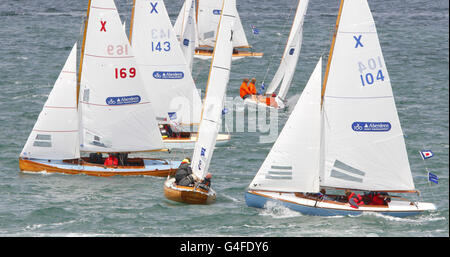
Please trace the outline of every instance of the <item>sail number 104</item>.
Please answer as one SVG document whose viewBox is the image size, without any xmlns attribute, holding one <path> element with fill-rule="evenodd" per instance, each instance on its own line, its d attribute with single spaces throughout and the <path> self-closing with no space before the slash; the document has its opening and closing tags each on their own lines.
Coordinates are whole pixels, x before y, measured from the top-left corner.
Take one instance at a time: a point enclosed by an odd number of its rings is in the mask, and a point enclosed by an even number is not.
<svg viewBox="0 0 450 257">
<path fill-rule="evenodd" d="M 358 69 L 361 74 L 360 79 L 362 86 L 371 85 L 378 81 L 384 81 L 385 77 L 383 73 L 383 68 L 382 59 L 379 55 L 377 58 L 369 58 L 367 62 L 358 62 Z"/>
</svg>

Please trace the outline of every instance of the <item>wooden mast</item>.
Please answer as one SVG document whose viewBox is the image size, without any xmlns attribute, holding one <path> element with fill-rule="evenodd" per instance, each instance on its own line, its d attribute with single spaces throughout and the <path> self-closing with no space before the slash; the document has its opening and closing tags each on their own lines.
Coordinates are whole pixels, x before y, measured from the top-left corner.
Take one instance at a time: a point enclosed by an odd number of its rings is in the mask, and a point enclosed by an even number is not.
<svg viewBox="0 0 450 257">
<path fill-rule="evenodd" d="M 336 22 L 335 29 L 333 37 L 331 46 L 330 47 L 329 57 L 328 57 L 326 70 L 323 84 L 322 88 L 321 97 L 321 108 L 323 105 L 323 100 L 326 88 L 327 81 L 329 72 L 329 70 L 332 58 L 334 47 L 339 26 L 340 19 L 343 6 L 344 0 L 341 0 L 341 4 L 340 5 L 338 14 Z"/>
<path fill-rule="evenodd" d="M 132 34 L 134 21 L 135 5 L 136 0 L 133 0 L 133 4 L 131 16 L 130 25 L 129 38 L 129 42 L 131 46 L 132 38 Z"/>
<path fill-rule="evenodd" d="M 78 107 L 79 97 L 80 86 L 82 71 L 82 66 L 84 57 L 84 53 L 86 40 L 86 35 L 89 18 L 89 16 L 91 5 L 91 0 L 89 0 L 87 11 L 86 19 L 85 21 L 84 28 L 83 39 L 81 49 L 80 59 L 78 75 L 77 80 L 77 86 L 76 95 L 77 105 Z"/>
</svg>

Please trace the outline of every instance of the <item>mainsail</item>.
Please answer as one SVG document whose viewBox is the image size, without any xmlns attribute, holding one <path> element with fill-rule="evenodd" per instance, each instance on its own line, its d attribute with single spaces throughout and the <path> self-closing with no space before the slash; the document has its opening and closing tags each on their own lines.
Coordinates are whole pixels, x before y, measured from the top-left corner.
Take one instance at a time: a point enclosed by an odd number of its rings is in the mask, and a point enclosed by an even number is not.
<svg viewBox="0 0 450 257">
<path fill-rule="evenodd" d="M 195 19 L 195 0 L 192 0 L 190 6 L 185 26 L 183 31 L 181 35 L 180 44 L 187 63 L 188 68 L 192 72 L 195 49 L 198 45 L 197 34 L 197 25 Z"/>
<path fill-rule="evenodd" d="M 76 54 L 77 44 L 75 43 L 66 62 L 55 83 L 51 91 L 22 151 L 21 157 L 45 159 L 74 159 L 80 157 L 79 144 L 79 124 L 76 99 Z"/>
<path fill-rule="evenodd" d="M 284 127 L 254 179 L 250 184 L 249 188 L 257 190 L 271 190 L 285 192 L 319 192 L 320 131 L 321 121 L 320 100 L 321 88 L 322 58 L 320 58 L 294 109 L 291 114 Z"/>
<path fill-rule="evenodd" d="M 321 185 L 332 187 L 379 191 L 384 190 L 414 190 L 414 186 L 402 131 L 396 108 L 390 81 L 380 46 L 374 21 L 367 2 L 363 0 L 342 1 L 336 37 L 325 78 L 323 105 L 324 116 L 323 155 L 323 164 L 324 168 L 321 175 Z"/>
<path fill-rule="evenodd" d="M 220 128 L 225 95 L 230 73 L 232 52 L 234 36 L 233 29 L 236 16 L 233 8 L 235 5 L 235 0 L 224 0 L 219 22 L 219 26 L 211 64 L 210 72 L 207 84 L 205 100 L 202 113 L 202 119 L 199 128 L 199 135 L 195 147 L 192 160 L 192 167 L 194 175 L 198 178 L 202 179 L 208 170 L 214 149 L 218 132 Z"/>
<path fill-rule="evenodd" d="M 198 45 L 201 46 L 214 47 L 217 29 L 221 13 L 221 9 L 223 4 L 223 0 L 197 0 L 196 13 L 196 19 L 198 31 L 197 30 L 198 41 Z M 236 8 L 236 2 L 235 4 L 231 7 L 231 11 L 236 18 L 235 24 L 233 30 L 234 32 L 233 47 L 241 47 L 250 48 Z M 174 25 L 178 38 L 184 30 L 183 25 L 187 23 L 187 19 L 186 10 L 189 5 L 190 7 L 190 0 L 186 0 L 180 12 Z"/>
<path fill-rule="evenodd" d="M 144 81 L 157 116 L 158 120 L 169 120 L 169 113 L 175 112 L 179 122 L 186 125 L 197 124 L 200 122 L 201 110 L 201 100 L 177 38 L 173 29 L 165 6 L 163 0 L 134 0 L 133 17 L 130 26 L 130 39 Z"/>
<path fill-rule="evenodd" d="M 141 71 L 137 64 L 127 37 L 123 29 L 118 12 L 113 0 L 90 0 L 89 15 L 87 22 L 82 53 L 80 92 L 79 101 L 81 118 L 81 151 L 108 152 L 123 152 L 144 151 L 163 148 L 161 136 L 146 88 L 143 83 Z"/>
<path fill-rule="evenodd" d="M 279 86 L 280 88 L 277 97 L 282 100 L 285 100 L 286 95 L 291 84 L 295 71 L 300 53 L 302 43 L 303 27 L 304 18 L 306 13 L 309 0 L 299 0 L 295 16 L 288 39 L 286 45 L 279 67 L 266 92 L 266 94 L 272 94 Z"/>
</svg>

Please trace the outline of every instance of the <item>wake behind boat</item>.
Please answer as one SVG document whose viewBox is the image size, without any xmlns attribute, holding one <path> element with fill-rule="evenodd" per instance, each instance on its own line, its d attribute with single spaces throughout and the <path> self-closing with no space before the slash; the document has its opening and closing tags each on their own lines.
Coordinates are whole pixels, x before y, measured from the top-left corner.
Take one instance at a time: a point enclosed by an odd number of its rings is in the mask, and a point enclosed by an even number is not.
<svg viewBox="0 0 450 257">
<path fill-rule="evenodd" d="M 336 24 L 336 31 L 331 47 L 323 85 L 321 89 L 322 57 L 318 62 L 296 105 L 273 147 L 250 185 L 246 197 L 247 206 L 263 208 L 268 201 L 274 201 L 307 215 L 356 215 L 368 212 L 376 212 L 393 216 L 403 217 L 435 210 L 435 205 L 407 199 L 393 194 L 411 194 L 418 193 L 414 186 L 403 134 L 397 112 L 391 85 L 379 42 L 373 18 L 366 0 L 342 0 Z M 330 194 L 323 190 L 345 191 L 345 195 L 341 194 Z"/>
<path fill-rule="evenodd" d="M 89 4 L 80 59 L 80 67 L 78 75 L 76 69 L 76 43 L 74 46 L 38 118 L 20 155 L 19 166 L 21 171 L 39 172 L 44 171 L 71 174 L 84 174 L 98 176 L 127 175 L 143 175 L 166 176 L 172 174 L 179 165 L 179 162 L 138 157 L 128 158 L 128 153 L 160 151 L 163 147 L 161 136 L 148 94 L 141 78 L 141 74 L 121 23 L 120 18 L 113 0 L 91 0 Z M 109 158 L 104 158 L 102 154 L 108 154 Z M 82 153 L 90 156 L 82 158 Z"/>
</svg>

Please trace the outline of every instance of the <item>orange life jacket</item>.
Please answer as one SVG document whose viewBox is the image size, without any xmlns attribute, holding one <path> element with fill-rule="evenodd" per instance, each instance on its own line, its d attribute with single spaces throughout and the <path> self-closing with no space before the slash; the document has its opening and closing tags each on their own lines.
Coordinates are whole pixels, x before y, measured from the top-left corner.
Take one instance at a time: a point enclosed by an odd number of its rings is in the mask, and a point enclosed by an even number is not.
<svg viewBox="0 0 450 257">
<path fill-rule="evenodd" d="M 245 95 L 249 95 L 250 94 L 251 96 L 251 93 L 248 87 L 246 82 L 242 82 L 242 83 L 240 87 L 240 96 L 242 99 Z"/>
<path fill-rule="evenodd" d="M 256 88 L 254 83 L 252 82 L 250 82 L 250 84 L 248 86 L 250 93 L 250 94 L 255 95 L 257 94 Z"/>
</svg>

